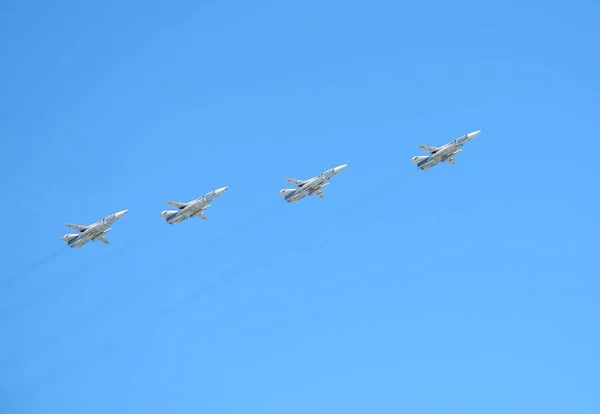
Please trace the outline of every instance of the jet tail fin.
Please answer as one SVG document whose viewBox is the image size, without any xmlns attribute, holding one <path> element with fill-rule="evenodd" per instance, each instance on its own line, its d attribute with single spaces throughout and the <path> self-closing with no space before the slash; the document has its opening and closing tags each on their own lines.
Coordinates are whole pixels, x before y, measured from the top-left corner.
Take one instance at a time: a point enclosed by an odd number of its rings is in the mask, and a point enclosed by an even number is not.
<svg viewBox="0 0 600 414">
<path fill-rule="evenodd" d="M 416 156 L 412 158 L 412 163 L 414 164 L 418 164 L 423 161 L 430 157 L 427 156 Z"/>
<path fill-rule="evenodd" d="M 166 210 L 162 212 L 160 217 L 164 219 L 166 219 L 178 213 L 178 211 L 176 210 Z"/>
<path fill-rule="evenodd" d="M 292 189 L 282 189 L 281 191 L 280 189 L 279 196 L 280 196 L 284 197 L 294 192 L 296 190 Z"/>
<path fill-rule="evenodd" d="M 61 240 L 61 241 L 68 242 L 77 237 L 78 237 L 78 234 L 65 234 Z"/>
</svg>

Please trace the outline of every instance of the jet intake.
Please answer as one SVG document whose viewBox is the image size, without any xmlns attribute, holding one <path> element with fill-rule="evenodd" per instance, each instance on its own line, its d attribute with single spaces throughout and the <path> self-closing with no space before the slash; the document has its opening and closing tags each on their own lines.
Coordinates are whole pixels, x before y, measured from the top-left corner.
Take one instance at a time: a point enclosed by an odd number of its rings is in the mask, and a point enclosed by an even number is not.
<svg viewBox="0 0 600 414">
<path fill-rule="evenodd" d="M 178 212 L 177 210 L 166 210 L 161 213 L 161 218 L 167 219 L 168 218 L 172 216 Z"/>
</svg>

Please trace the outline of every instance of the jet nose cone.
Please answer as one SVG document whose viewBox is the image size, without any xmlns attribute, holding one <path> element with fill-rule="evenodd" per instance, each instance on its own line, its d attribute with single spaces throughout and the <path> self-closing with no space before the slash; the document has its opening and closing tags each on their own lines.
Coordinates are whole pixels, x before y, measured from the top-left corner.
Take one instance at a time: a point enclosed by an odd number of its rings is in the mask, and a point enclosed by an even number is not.
<svg viewBox="0 0 600 414">
<path fill-rule="evenodd" d="M 467 134 L 469 139 L 473 139 L 477 137 L 482 131 L 483 130 L 478 130 L 476 131 L 475 131 L 471 133 Z"/>
<path fill-rule="evenodd" d="M 334 168 L 335 172 L 338 173 L 344 170 L 349 164 L 344 164 Z"/>
<path fill-rule="evenodd" d="M 215 191 L 219 194 L 221 194 L 225 192 L 229 189 L 229 186 L 225 186 L 225 187 L 220 188 Z"/>
<path fill-rule="evenodd" d="M 123 217 L 128 213 L 129 209 L 125 209 L 127 210 L 123 210 L 116 213 L 115 215 L 119 218 Z"/>
</svg>

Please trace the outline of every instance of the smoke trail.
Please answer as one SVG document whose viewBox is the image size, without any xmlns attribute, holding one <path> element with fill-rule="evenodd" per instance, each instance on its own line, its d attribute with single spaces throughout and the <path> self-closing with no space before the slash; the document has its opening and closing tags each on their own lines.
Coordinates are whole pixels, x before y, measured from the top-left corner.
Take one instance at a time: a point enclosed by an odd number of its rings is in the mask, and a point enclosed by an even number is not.
<svg viewBox="0 0 600 414">
<path fill-rule="evenodd" d="M 26 268 L 21 271 L 17 273 L 0 286 L 0 290 L 4 291 L 12 286 L 19 280 L 23 280 L 32 275 L 37 271 L 47 265 L 53 261 L 62 253 L 66 250 L 65 246 L 62 246 L 52 253 L 46 256 L 39 259 Z"/>
<path fill-rule="evenodd" d="M 393 177 L 389 182 L 380 181 L 379 185 L 371 187 L 366 194 L 362 193 L 352 201 L 348 203 L 347 207 L 334 212 L 317 228 L 306 226 L 301 232 L 305 240 L 312 240 L 331 228 L 333 224 L 352 216 L 358 210 L 362 209 L 395 190 L 405 182 L 405 177 L 415 173 L 411 171 L 403 175 Z M 159 317 L 179 310 L 201 299 L 203 293 L 213 291 L 217 286 L 218 281 L 230 283 L 248 272 L 240 271 L 249 265 L 240 260 L 229 268 L 219 271 L 213 272 L 212 277 L 206 280 L 204 286 L 194 289 L 188 294 L 163 307 L 159 311 Z M 144 287 L 163 276 L 169 265 L 165 264 L 164 269 L 160 269 L 151 276 L 142 278 L 135 283 L 120 291 L 108 296 L 94 307 L 91 312 L 84 315 L 68 337 L 69 341 L 92 323 L 91 322 L 104 314 L 108 307 L 118 301 L 128 297 L 134 292 L 138 292 Z M 221 247 L 228 241 L 252 229 L 270 215 L 270 211 L 263 210 L 249 217 L 230 234 L 221 234 L 217 237 L 206 241 L 206 246 L 199 250 L 205 254 Z M 37 392 L 41 391 L 43 387 L 69 376 L 73 372 L 57 371 L 52 371 L 42 380 Z M 94 357 L 104 354 L 103 350 L 90 351 L 83 356 L 81 363 Z M 277 253 L 287 251 L 288 245 L 285 236 L 276 249 Z M 198 254 L 199 249 L 195 248 L 187 251 L 177 260 L 186 260 L 190 255 Z M 253 266 L 254 271 L 262 269 L 269 264 L 269 259 Z M 49 342 L 47 338 L 38 345 Z M 273 255 L 273 250 L 268 254 Z M 131 323 L 134 329 L 135 324 Z"/>
<path fill-rule="evenodd" d="M 34 308 L 59 291 L 67 287 L 84 275 L 89 279 L 89 277 L 106 265 L 111 263 L 114 258 L 139 248 L 161 232 L 155 226 L 139 234 L 131 241 L 119 247 L 115 246 L 107 252 L 102 260 L 93 261 L 82 267 L 72 269 L 72 271 L 69 276 L 61 280 L 57 281 L 34 299 L 23 303 L 17 308 L 13 310 L 12 316 L 25 314 L 29 310 Z"/>
</svg>

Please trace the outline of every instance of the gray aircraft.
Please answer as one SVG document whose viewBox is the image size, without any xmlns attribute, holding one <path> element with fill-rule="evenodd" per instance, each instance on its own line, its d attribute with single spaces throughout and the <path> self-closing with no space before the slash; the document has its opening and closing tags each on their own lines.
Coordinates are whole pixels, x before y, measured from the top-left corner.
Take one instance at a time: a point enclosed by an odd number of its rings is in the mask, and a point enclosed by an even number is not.
<svg viewBox="0 0 600 414">
<path fill-rule="evenodd" d="M 99 241 L 109 245 L 111 243 L 105 238 L 106 234 L 112 230 L 110 226 L 125 216 L 129 210 L 123 210 L 108 216 L 92 224 L 85 226 L 86 225 L 66 224 L 66 226 L 79 232 L 78 234 L 67 234 L 63 236 L 62 241 L 67 242 L 68 246 L 72 248 L 80 248 L 91 241 Z"/>
<path fill-rule="evenodd" d="M 202 196 L 196 199 L 186 203 L 184 202 L 179 202 L 167 201 L 166 203 L 178 209 L 179 210 L 167 210 L 162 212 L 161 217 L 165 219 L 168 224 L 178 224 L 189 218 L 199 217 L 204 220 L 208 220 L 204 213 L 205 210 L 211 207 L 209 203 L 221 195 L 228 190 L 229 186 L 227 186 L 209 192 Z"/>
<path fill-rule="evenodd" d="M 427 170 L 440 163 L 441 162 L 446 162 L 454 166 L 456 165 L 454 157 L 462 151 L 462 146 L 478 136 L 481 132 L 481 130 L 477 130 L 477 131 L 469 133 L 451 142 L 440 147 L 432 147 L 424 145 L 420 145 L 419 148 L 429 152 L 430 156 L 416 156 L 412 158 L 412 162 L 417 165 L 418 168 L 422 170 Z"/>
<path fill-rule="evenodd" d="M 279 195 L 284 197 L 285 201 L 292 203 L 299 201 L 307 196 L 316 196 L 324 200 L 325 196 L 321 191 L 330 184 L 328 181 L 346 168 L 349 164 L 345 164 L 330 169 L 315 177 L 305 180 L 286 179 L 286 181 L 298 187 L 295 189 L 284 189 L 280 190 Z"/>
</svg>

